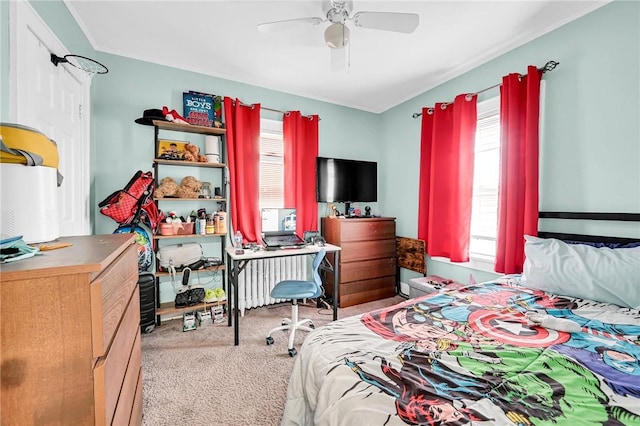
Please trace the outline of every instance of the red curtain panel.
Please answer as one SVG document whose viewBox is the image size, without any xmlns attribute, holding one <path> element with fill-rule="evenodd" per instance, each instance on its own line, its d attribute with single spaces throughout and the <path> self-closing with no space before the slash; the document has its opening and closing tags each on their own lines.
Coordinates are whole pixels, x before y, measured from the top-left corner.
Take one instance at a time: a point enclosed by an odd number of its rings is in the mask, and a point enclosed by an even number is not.
<svg viewBox="0 0 640 426">
<path fill-rule="evenodd" d="M 452 262 L 465 262 L 469 260 L 469 246 L 473 181 L 474 147 L 477 118 L 477 96 L 462 94 L 456 97 L 453 104 L 437 103 L 434 108 L 423 109 L 422 122 L 418 224 L 418 237 L 427 241 L 427 253 L 431 256 L 440 256 L 449 258 Z"/>
<path fill-rule="evenodd" d="M 230 202 L 231 210 L 230 214 L 234 230 L 240 230 L 243 236 L 244 241 L 260 241 L 260 231 L 259 196 L 259 163 L 260 153 L 259 149 L 260 127 L 260 104 L 246 105 L 242 104 L 240 100 L 224 97 L 224 109 L 227 132 L 227 151 L 230 185 Z"/>
<path fill-rule="evenodd" d="M 541 71 L 534 66 L 528 66 L 528 75 L 510 74 L 503 77 L 500 93 L 501 155 L 498 208 L 497 250 L 496 254 L 495 271 L 502 273 L 522 273 L 524 258 L 524 234 L 536 236 L 538 221 L 538 173 L 539 151 L 539 112 Z"/>
<path fill-rule="evenodd" d="M 318 115 L 302 116 L 299 111 L 291 111 L 284 114 L 283 119 L 284 161 L 284 197 L 285 207 L 296 208 L 297 218 L 296 231 L 301 237 L 305 231 L 318 231 L 318 211 L 316 199 L 316 179 L 315 163 L 318 152 L 318 127 L 319 119 Z"/>
</svg>

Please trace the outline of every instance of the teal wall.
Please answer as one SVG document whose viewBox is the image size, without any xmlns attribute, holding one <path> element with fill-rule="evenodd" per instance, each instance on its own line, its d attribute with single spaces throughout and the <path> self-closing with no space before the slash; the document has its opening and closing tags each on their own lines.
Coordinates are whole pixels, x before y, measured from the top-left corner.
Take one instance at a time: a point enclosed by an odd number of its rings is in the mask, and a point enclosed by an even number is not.
<svg viewBox="0 0 640 426">
<path fill-rule="evenodd" d="M 91 205 L 96 206 L 105 197 L 114 191 L 123 187 L 137 170 L 151 170 L 154 156 L 154 138 L 153 127 L 135 124 L 134 120 L 142 115 L 145 109 L 166 107 L 182 112 L 182 91 L 193 90 L 237 98 L 246 103 L 260 103 L 269 108 L 281 110 L 299 110 L 304 114 L 318 114 L 321 118 L 319 126 L 319 150 L 321 155 L 368 159 L 379 162 L 383 160 L 379 151 L 371 148 L 372 141 L 376 141 L 380 130 L 380 124 L 377 115 L 317 101 L 195 73 L 107 54 L 99 54 L 98 60 L 109 67 L 108 75 L 94 77 L 93 100 L 93 124 L 94 136 L 92 142 L 95 163 L 92 169 L 93 180 Z M 212 182 L 213 186 L 220 186 L 218 170 L 162 166 L 157 173 L 159 178 L 170 176 L 179 181 L 184 175 L 192 175 L 201 180 Z M 187 215 L 192 208 L 205 207 L 209 212 L 213 204 L 162 201 L 160 207 L 166 211 L 174 209 L 178 214 Z M 111 233 L 115 227 L 114 221 L 93 209 L 94 233 Z M 201 135 L 165 132 L 160 135 L 169 139 L 193 142 L 204 148 Z M 220 256 L 219 244 L 202 241 L 203 251 L 210 256 Z M 161 288 L 161 302 L 170 302 L 174 295 L 168 282 L 163 282 Z M 264 118 L 280 118 L 281 114 L 264 112 Z M 323 204 L 319 209 L 322 215 L 325 209 Z"/>
<path fill-rule="evenodd" d="M 154 152 L 153 128 L 133 123 L 135 119 L 142 116 L 144 109 L 168 107 L 182 112 L 182 92 L 192 90 L 238 98 L 244 103 L 260 103 L 266 107 L 281 110 L 299 110 L 304 114 L 318 114 L 321 119 L 319 126 L 319 150 L 321 155 L 383 161 L 380 151 L 374 148 L 378 144 L 381 126 L 377 115 L 310 99 L 177 69 L 107 54 L 98 54 L 99 60 L 109 67 L 109 74 L 94 77 L 93 121 L 95 134 L 92 145 L 97 160 L 93 172 L 95 183 L 93 189 L 97 199 L 94 205 L 111 192 L 124 186 L 133 173 L 139 169 L 150 170 Z M 94 211 L 95 233 L 112 232 L 113 221 Z M 166 133 L 164 137 L 180 140 L 192 140 L 193 135 L 185 135 Z M 266 118 L 281 118 L 282 115 L 265 111 L 262 115 Z M 184 168 L 171 177 L 177 178 L 179 173 L 186 173 Z M 324 214 L 326 206 L 322 205 L 319 210 Z M 379 196 L 384 200 L 384 194 L 381 190 Z"/>
<path fill-rule="evenodd" d="M 74 19 L 64 4 L 58 1 L 44 0 L 46 1 L 30 1 L 30 3 L 39 15 L 44 19 L 46 23 L 70 52 L 76 54 L 89 57 L 94 57 L 95 51 Z"/>
<path fill-rule="evenodd" d="M 544 76 L 546 90 L 540 160 L 540 210 L 578 211 L 640 212 L 640 3 L 616 1 L 524 45 L 408 101 L 382 114 L 384 141 L 382 145 L 385 170 L 389 171 L 381 184 L 385 197 L 381 202 L 389 214 L 397 217 L 398 235 L 416 237 L 417 231 L 420 119 L 412 119 L 412 114 L 436 102 L 453 100 L 457 94 L 477 91 L 500 83 L 502 76 L 512 72 L 525 72 L 528 64 L 543 66 L 549 59 L 561 62 L 558 67 Z M 478 281 L 495 276 L 435 261 L 428 261 L 428 273 L 468 282 L 470 271 Z M 640 236 L 638 224 L 615 226 L 604 223 L 596 224 L 576 223 L 574 231 Z M 546 220 L 539 226 L 546 230 L 567 229 L 567 224 Z M 498 89 L 484 94 L 479 100 L 498 95 Z M 407 273 L 404 278 L 416 275 Z"/>
<path fill-rule="evenodd" d="M 246 103 L 261 103 L 267 107 L 285 110 L 293 109 L 320 116 L 320 155 L 371 160 L 379 163 L 379 201 L 374 207 L 374 212 L 397 217 L 398 236 L 416 237 L 417 231 L 417 209 L 420 121 L 412 118 L 412 114 L 439 101 L 450 101 L 459 93 L 476 91 L 499 83 L 503 75 L 512 72 L 525 72 L 528 64 L 540 66 L 552 59 L 561 62 L 557 69 L 545 75 L 546 96 L 541 156 L 540 205 L 543 210 L 640 212 L 640 28 L 640 2 L 615 1 L 587 15 L 381 114 L 369 113 L 249 85 L 93 51 L 61 1 L 31 2 L 70 51 L 76 49 L 95 56 L 110 68 L 108 75 L 94 77 L 92 92 L 92 220 L 94 233 L 112 232 L 115 223 L 97 212 L 96 204 L 114 190 L 121 188 L 137 169 L 150 170 L 153 151 L 152 128 L 133 124 L 144 109 L 168 106 L 181 111 L 181 93 L 186 90 L 196 90 L 239 98 Z M 5 119 L 8 94 L 8 8 L 6 2 L 0 2 L 0 21 L 2 110 L 0 118 Z M 494 275 L 429 260 L 429 273 L 467 281 L 471 271 L 478 280 L 490 279 Z M 637 224 L 619 228 L 612 225 L 578 223 L 572 231 L 609 232 L 640 235 Z M 551 231 L 561 225 L 548 220 L 541 226 Z M 484 93 L 481 99 L 497 95 L 497 91 Z M 414 276 L 406 271 L 403 280 Z"/>
</svg>

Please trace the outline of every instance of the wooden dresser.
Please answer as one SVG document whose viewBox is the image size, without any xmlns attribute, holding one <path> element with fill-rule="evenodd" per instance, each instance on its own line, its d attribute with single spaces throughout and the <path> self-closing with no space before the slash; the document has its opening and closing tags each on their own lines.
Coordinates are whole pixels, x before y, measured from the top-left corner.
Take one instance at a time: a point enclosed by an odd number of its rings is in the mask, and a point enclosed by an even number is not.
<svg viewBox="0 0 640 426">
<path fill-rule="evenodd" d="M 394 296 L 396 292 L 396 251 L 395 218 L 360 218 L 340 219 L 322 218 L 321 225 L 323 235 L 327 242 L 341 247 L 339 270 L 339 288 L 338 303 L 342 308 L 366 302 Z M 330 295 L 333 288 L 332 276 L 327 276 L 329 281 L 326 286 L 326 290 Z"/>
<path fill-rule="evenodd" d="M 117 234 L 59 238 L 55 241 L 72 243 L 72 246 L 45 252 L 32 258 L 0 265 L 0 376 L 0 425 L 38 425 L 47 424 L 70 425 L 113 425 L 141 424 L 142 414 L 141 343 L 140 341 L 137 251 L 132 234 Z"/>
</svg>

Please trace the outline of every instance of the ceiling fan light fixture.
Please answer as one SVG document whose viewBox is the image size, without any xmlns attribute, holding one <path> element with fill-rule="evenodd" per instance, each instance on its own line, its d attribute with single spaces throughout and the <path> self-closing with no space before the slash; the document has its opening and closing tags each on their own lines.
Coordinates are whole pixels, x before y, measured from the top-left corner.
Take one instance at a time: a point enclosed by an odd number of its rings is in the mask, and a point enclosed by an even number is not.
<svg viewBox="0 0 640 426">
<path fill-rule="evenodd" d="M 324 34 L 326 45 L 330 48 L 335 49 L 339 49 L 343 48 L 348 44 L 350 35 L 350 31 L 348 27 L 341 23 L 333 23 L 327 27 Z"/>
</svg>

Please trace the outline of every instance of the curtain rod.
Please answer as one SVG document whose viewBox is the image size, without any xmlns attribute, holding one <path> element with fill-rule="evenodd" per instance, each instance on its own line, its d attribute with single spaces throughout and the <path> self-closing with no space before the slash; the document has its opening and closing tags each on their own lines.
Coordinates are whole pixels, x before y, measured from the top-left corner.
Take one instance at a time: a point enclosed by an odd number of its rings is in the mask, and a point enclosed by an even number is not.
<svg viewBox="0 0 640 426">
<path fill-rule="evenodd" d="M 261 110 L 265 110 L 284 114 L 288 114 L 291 112 L 289 111 L 284 111 L 272 108 L 265 107 L 261 105 Z M 241 102 L 240 105 L 245 106 L 253 108 L 255 104 L 246 104 Z M 300 116 L 307 118 L 312 119 L 312 116 L 308 116 L 302 115 Z M 236 102 L 234 99 L 233 103 L 235 104 Z"/>
<path fill-rule="evenodd" d="M 288 111 L 284 111 L 272 108 L 268 108 L 268 107 L 261 106 L 261 110 L 262 109 L 269 111 L 281 113 L 285 114 L 289 112 Z"/>
<path fill-rule="evenodd" d="M 550 60 L 542 67 L 537 69 L 543 73 L 554 70 L 560 62 Z M 501 83 L 485 88 L 474 93 L 469 93 L 468 95 L 474 96 L 490 90 L 501 86 Z M 415 119 L 421 116 L 423 114 L 421 113 L 415 113 L 411 116 Z M 446 102 L 445 105 L 452 104 L 454 102 Z"/>
</svg>

